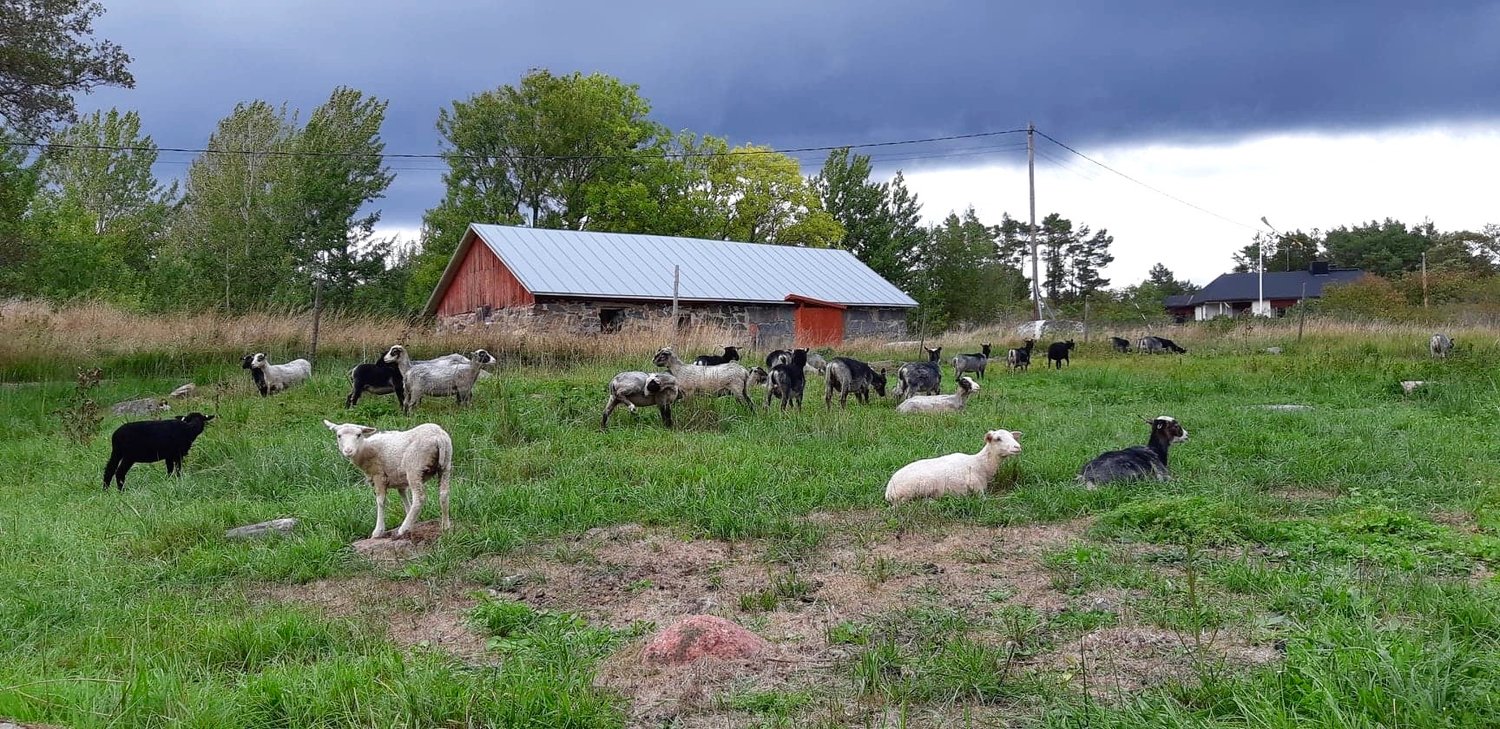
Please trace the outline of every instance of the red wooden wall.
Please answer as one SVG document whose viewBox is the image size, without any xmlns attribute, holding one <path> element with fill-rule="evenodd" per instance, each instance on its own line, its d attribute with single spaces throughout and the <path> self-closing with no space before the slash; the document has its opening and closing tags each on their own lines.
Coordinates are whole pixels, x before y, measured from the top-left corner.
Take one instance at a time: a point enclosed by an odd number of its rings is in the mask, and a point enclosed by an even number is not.
<svg viewBox="0 0 1500 729">
<path fill-rule="evenodd" d="M 799 301 L 795 313 L 795 339 L 797 347 L 816 347 L 842 343 L 844 335 L 844 308 L 838 307 L 820 306 Z"/>
<path fill-rule="evenodd" d="M 518 306 L 529 306 L 535 303 L 535 298 L 504 265 L 482 240 L 474 239 L 450 284 L 437 306 L 438 316 L 450 316 L 471 312 L 484 304 L 496 309 Z"/>
</svg>

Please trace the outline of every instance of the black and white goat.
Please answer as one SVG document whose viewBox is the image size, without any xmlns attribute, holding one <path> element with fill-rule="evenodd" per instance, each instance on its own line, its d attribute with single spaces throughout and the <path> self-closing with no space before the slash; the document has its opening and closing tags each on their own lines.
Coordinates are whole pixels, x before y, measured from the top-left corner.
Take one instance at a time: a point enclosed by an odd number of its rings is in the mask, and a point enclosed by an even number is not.
<svg viewBox="0 0 1500 729">
<path fill-rule="evenodd" d="M 924 348 L 930 359 L 926 362 L 910 362 L 902 365 L 896 372 L 897 384 L 895 396 L 898 403 L 909 397 L 916 395 L 936 395 L 941 393 L 941 374 L 940 367 L 941 347 L 936 348 Z"/>
<path fill-rule="evenodd" d="M 1023 347 L 1010 349 L 1007 354 L 1007 359 L 1008 367 L 1013 370 L 1018 369 L 1025 371 L 1029 368 L 1032 352 L 1035 345 L 1035 339 L 1026 339 Z"/>
<path fill-rule="evenodd" d="M 806 382 L 806 370 L 809 349 L 799 348 L 793 351 L 789 361 L 771 368 L 769 375 L 769 386 L 767 390 L 767 407 L 770 408 L 772 396 L 779 397 L 783 412 L 793 401 L 801 411 Z"/>
<path fill-rule="evenodd" d="M 955 371 L 955 379 L 960 379 L 967 373 L 976 373 L 983 379 L 991 353 L 991 344 L 985 342 L 981 347 L 981 353 L 962 354 L 955 356 L 952 361 Z"/>
<path fill-rule="evenodd" d="M 1187 353 L 1187 350 L 1178 345 L 1172 340 L 1167 338 L 1154 335 L 1149 335 L 1142 338 L 1139 342 L 1139 351 L 1143 353 L 1153 354 L 1165 352 Z"/>
<path fill-rule="evenodd" d="M 118 427 L 111 436 L 111 452 L 103 477 L 103 487 L 107 491 L 111 480 L 116 480 L 118 490 L 123 491 L 127 473 L 134 464 L 165 461 L 167 474 L 181 473 L 183 459 L 208 422 L 212 421 L 215 416 L 193 412 L 172 419 L 129 422 Z"/>
<path fill-rule="evenodd" d="M 1104 453 L 1084 465 L 1078 477 L 1086 487 L 1092 489 L 1103 484 L 1120 481 L 1143 480 L 1167 481 L 1170 477 L 1168 466 L 1168 452 L 1171 445 L 1188 441 L 1188 433 L 1174 417 L 1160 416 L 1148 422 L 1151 426 L 1151 434 L 1148 444 Z"/>
<path fill-rule="evenodd" d="M 399 367 L 382 359 L 372 363 L 362 363 L 350 370 L 349 375 L 352 385 L 351 393 L 346 397 L 346 409 L 355 406 L 363 394 L 383 395 L 395 393 L 398 405 L 405 402 L 405 391 L 403 381 Z"/>
<path fill-rule="evenodd" d="M 790 350 L 782 349 L 776 349 L 768 353 L 765 359 L 765 368 L 768 372 L 776 367 L 775 366 L 789 362 L 792 354 Z"/>
<path fill-rule="evenodd" d="M 854 394 L 858 402 L 869 404 L 869 390 L 874 389 L 880 397 L 886 396 L 887 374 L 885 368 L 877 371 L 865 362 L 847 357 L 835 357 L 827 366 L 825 373 L 825 408 L 830 407 L 834 392 L 839 392 L 841 408 L 845 406 L 849 395 Z"/>
<path fill-rule="evenodd" d="M 308 360 L 299 358 L 283 364 L 272 364 L 264 353 L 256 353 L 242 357 L 242 368 L 250 370 L 254 384 L 263 397 L 286 389 L 309 379 L 311 375 L 311 364 Z"/>
<path fill-rule="evenodd" d="M 1049 345 L 1047 354 L 1048 356 L 1048 364 L 1053 365 L 1058 369 L 1062 368 L 1064 362 L 1070 363 L 1070 353 L 1075 347 L 1074 341 L 1070 339 L 1063 342 L 1055 342 Z"/>
<path fill-rule="evenodd" d="M 692 363 L 699 366 L 709 366 L 718 365 L 733 361 L 739 361 L 741 357 L 736 346 L 729 346 L 725 345 L 721 355 L 699 355 Z"/>
</svg>

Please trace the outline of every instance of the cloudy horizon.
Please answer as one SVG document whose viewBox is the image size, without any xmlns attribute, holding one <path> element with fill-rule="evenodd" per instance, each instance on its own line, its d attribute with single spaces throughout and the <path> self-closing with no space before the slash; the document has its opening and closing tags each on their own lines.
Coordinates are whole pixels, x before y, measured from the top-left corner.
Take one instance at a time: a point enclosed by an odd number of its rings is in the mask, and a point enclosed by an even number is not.
<svg viewBox="0 0 1500 729">
<path fill-rule="evenodd" d="M 1227 9 L 1194 3 L 926 4 L 829 2 L 810 7 L 784 0 L 739 7 L 668 2 L 646 9 L 575 0 L 534 7 L 494 7 L 476 0 L 420 7 L 398 2 L 242 3 L 163 0 L 144 9 L 109 2 L 96 31 L 132 54 L 136 89 L 108 89 L 79 100 L 83 111 L 113 106 L 140 111 L 145 130 L 161 146 L 200 147 L 237 102 L 262 99 L 308 112 L 340 84 L 391 100 L 383 133 L 388 152 L 436 153 L 436 112 L 454 100 L 519 80 L 528 68 L 607 73 L 637 85 L 665 125 L 780 148 L 864 143 L 1018 128 L 1033 120 L 1041 131 L 1161 192 L 1152 192 L 1038 137 L 1037 216 L 1053 212 L 1115 235 L 1115 263 L 1105 271 L 1115 287 L 1135 282 L 1158 260 L 1200 284 L 1229 268 L 1231 253 L 1250 241 L 1263 215 L 1279 230 L 1329 228 L 1389 217 L 1455 231 L 1500 221 L 1482 194 L 1500 149 L 1500 4 L 1450 3 L 1437 7 L 1378 2 L 1342 8 L 1281 1 Z M 881 176 L 903 169 L 930 222 L 972 205 L 987 223 L 1026 213 L 1024 138 L 1015 136 L 872 151 Z M 380 207 L 383 233 L 411 231 L 442 195 L 440 160 L 392 160 L 397 177 Z M 163 153 L 159 173 L 180 177 L 193 155 Z M 805 175 L 815 173 L 824 155 L 799 155 Z"/>
</svg>

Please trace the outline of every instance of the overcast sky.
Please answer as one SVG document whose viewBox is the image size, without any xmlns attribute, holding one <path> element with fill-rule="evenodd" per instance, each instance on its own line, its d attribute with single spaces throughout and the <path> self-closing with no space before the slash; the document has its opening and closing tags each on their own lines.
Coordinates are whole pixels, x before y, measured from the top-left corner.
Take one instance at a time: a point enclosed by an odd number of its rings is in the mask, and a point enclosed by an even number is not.
<svg viewBox="0 0 1500 729">
<path fill-rule="evenodd" d="M 341 84 L 390 100 L 384 134 L 389 152 L 436 152 L 436 112 L 451 101 L 518 80 L 529 68 L 608 73 L 638 86 L 665 125 L 783 148 L 884 141 L 1009 129 L 1034 121 L 1047 135 L 1161 192 L 1150 191 L 1040 138 L 1037 171 L 1038 217 L 1053 212 L 1116 236 L 1115 284 L 1137 281 L 1156 260 L 1201 283 L 1228 268 L 1230 254 L 1251 239 L 1262 215 L 1277 229 L 1328 228 L 1389 216 L 1451 230 L 1500 222 L 1495 179 L 1500 149 L 1500 3 L 1267 0 L 1245 3 L 1092 0 L 1075 2 L 890 2 L 886 0 L 763 0 L 755 3 L 566 1 L 526 3 L 386 0 L 150 0 L 109 0 L 96 30 L 132 54 L 136 89 L 103 91 L 83 100 L 84 109 L 115 107 L 138 110 L 159 146 L 202 147 L 216 123 L 240 101 L 262 99 L 309 111 Z M 875 156 L 884 175 L 902 167 L 931 220 L 973 204 L 987 222 L 1026 214 L 1025 154 L 1016 135 L 937 145 L 883 148 Z M 440 161 L 395 160 L 397 180 L 381 203 L 386 232 L 413 231 L 442 194 Z M 182 175 L 191 156 L 163 154 L 162 174 Z M 808 155 L 803 172 L 815 173 L 822 155 Z"/>
</svg>

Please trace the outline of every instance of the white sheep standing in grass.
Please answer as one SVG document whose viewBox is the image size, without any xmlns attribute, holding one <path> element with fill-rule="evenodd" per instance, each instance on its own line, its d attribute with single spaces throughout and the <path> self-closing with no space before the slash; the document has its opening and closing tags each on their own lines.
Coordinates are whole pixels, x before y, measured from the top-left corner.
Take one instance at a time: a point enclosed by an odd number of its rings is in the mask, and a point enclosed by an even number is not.
<svg viewBox="0 0 1500 729">
<path fill-rule="evenodd" d="M 250 370 L 255 386 L 262 396 L 268 396 L 305 381 L 311 377 L 312 365 L 308 360 L 299 358 L 283 364 L 272 364 L 264 353 L 256 353 L 242 358 L 242 368 Z"/>
<path fill-rule="evenodd" d="M 732 361 L 717 365 L 705 366 L 684 363 L 673 351 L 671 347 L 664 347 L 657 352 L 653 359 L 654 365 L 667 368 L 675 379 L 683 397 L 729 395 L 741 400 L 754 411 L 753 403 L 748 393 L 749 370 L 737 362 Z"/>
<path fill-rule="evenodd" d="M 1003 459 L 1020 453 L 1022 448 L 1018 440 L 1023 433 L 1017 431 L 993 430 L 985 434 L 985 446 L 976 454 L 955 453 L 935 458 L 919 460 L 902 467 L 889 479 L 884 498 L 893 505 L 921 498 L 935 498 L 947 495 L 958 495 L 984 493 Z"/>
<path fill-rule="evenodd" d="M 922 413 L 955 412 L 963 410 L 968 399 L 982 388 L 972 378 L 964 376 L 959 379 L 957 392 L 947 395 L 935 395 L 915 396 L 900 403 L 896 408 L 896 412 L 905 414 Z"/>
<path fill-rule="evenodd" d="M 450 528 L 449 499 L 453 452 L 452 442 L 448 433 L 437 424 L 423 424 L 405 431 L 379 431 L 375 428 L 356 424 L 336 424 L 324 419 L 323 424 L 336 434 L 339 448 L 342 454 L 365 473 L 374 490 L 376 509 L 376 524 L 370 538 L 375 539 L 385 536 L 385 508 L 387 489 L 395 489 L 400 494 L 405 511 L 403 521 L 396 531 L 395 537 L 405 536 L 415 524 L 425 502 L 426 492 L 425 482 L 438 475 L 441 512 L 441 528 L 445 531 Z"/>
<path fill-rule="evenodd" d="M 493 362 L 494 358 L 484 349 L 477 350 L 468 357 L 452 354 L 426 361 L 413 361 L 403 345 L 393 345 L 382 358 L 383 362 L 394 365 L 400 370 L 407 400 L 402 404 L 404 412 L 409 414 L 421 401 L 423 397 L 442 396 L 455 396 L 459 405 L 466 405 L 471 401 L 473 389 L 482 367 Z"/>
</svg>

